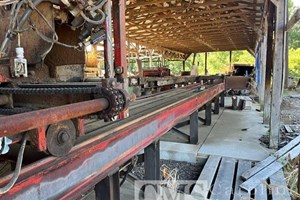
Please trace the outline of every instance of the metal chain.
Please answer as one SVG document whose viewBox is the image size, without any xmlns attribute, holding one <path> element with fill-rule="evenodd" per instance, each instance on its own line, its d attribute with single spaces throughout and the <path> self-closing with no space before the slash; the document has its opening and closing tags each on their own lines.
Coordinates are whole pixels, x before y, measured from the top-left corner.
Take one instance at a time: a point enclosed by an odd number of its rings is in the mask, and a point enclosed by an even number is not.
<svg viewBox="0 0 300 200">
<path fill-rule="evenodd" d="M 110 88 L 94 87 L 83 87 L 61 88 L 8 88 L 0 87 L 0 94 L 17 94 L 30 95 L 35 94 L 33 95 L 42 94 L 94 94 L 94 98 L 106 98 L 109 102 L 109 107 L 105 110 L 100 112 L 98 116 L 102 119 L 107 118 L 112 118 L 120 113 L 126 105 L 126 101 L 122 92 L 117 89 Z M 13 109 L 5 108 L 0 108 L 0 114 L 6 115 L 10 115 L 15 114 L 31 111 L 33 111 L 27 108 L 11 108 Z"/>
<path fill-rule="evenodd" d="M 3 94 L 81 94 L 88 93 L 86 94 L 96 93 L 100 90 L 99 89 L 98 87 L 75 87 L 69 88 L 71 87 L 61 88 L 8 88 L 0 87 L 0 93 Z"/>
</svg>

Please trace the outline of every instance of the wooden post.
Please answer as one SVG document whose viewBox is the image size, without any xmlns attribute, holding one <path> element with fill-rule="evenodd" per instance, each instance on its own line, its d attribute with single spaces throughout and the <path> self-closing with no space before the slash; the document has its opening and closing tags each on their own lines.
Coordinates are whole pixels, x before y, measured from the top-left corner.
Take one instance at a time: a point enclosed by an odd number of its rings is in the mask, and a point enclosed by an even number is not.
<svg viewBox="0 0 300 200">
<path fill-rule="evenodd" d="M 298 192 L 300 195 L 300 158 L 298 155 L 298 177 L 297 186 Z"/>
<path fill-rule="evenodd" d="M 181 62 L 183 62 L 183 71 L 185 71 L 185 60 Z"/>
<path fill-rule="evenodd" d="M 193 56 L 193 60 L 192 65 L 195 65 L 195 61 L 197 53 L 194 53 Z"/>
<path fill-rule="evenodd" d="M 267 62 L 266 69 L 265 88 L 264 106 L 263 119 L 263 123 L 265 124 L 269 124 L 270 122 L 270 116 L 271 96 L 271 76 L 273 65 L 273 30 L 274 26 L 273 22 L 274 16 L 275 7 L 273 3 L 271 2 L 269 2 L 269 6 L 268 19 L 267 17 L 268 23 L 267 42 Z"/>
<path fill-rule="evenodd" d="M 264 105 L 265 87 L 266 78 L 267 58 L 267 48 L 268 30 L 268 21 L 266 17 L 264 20 L 264 22 L 265 28 L 263 37 L 263 41 L 261 47 L 261 85 L 260 90 L 261 88 L 260 95 L 259 99 L 260 101 L 260 110 L 264 110 Z"/>
<path fill-rule="evenodd" d="M 229 59 L 230 69 L 233 70 L 232 61 L 232 51 L 230 51 L 229 54 Z"/>
<path fill-rule="evenodd" d="M 209 74 L 208 73 L 207 64 L 208 54 L 209 53 L 205 52 L 205 75 Z"/>
<path fill-rule="evenodd" d="M 143 71 L 142 66 L 142 60 L 140 58 L 140 45 L 137 44 L 136 46 L 137 54 L 137 61 L 136 59 L 137 64 L 137 68 L 139 73 L 139 77 L 142 77 L 143 75 L 142 69 Z"/>
<path fill-rule="evenodd" d="M 274 61 L 273 73 L 272 86 L 272 98 L 271 109 L 270 132 L 270 148 L 278 148 L 279 138 L 280 116 L 280 110 L 282 99 L 283 76 L 284 62 L 284 48 L 285 42 L 284 44 L 285 30 L 285 6 L 286 0 L 279 0 L 277 4 L 276 19 L 276 29 L 275 38 Z"/>
<path fill-rule="evenodd" d="M 284 45 L 285 43 L 284 48 L 284 87 L 281 89 L 288 88 L 288 81 L 289 73 L 288 56 L 288 32 L 285 32 L 284 39 Z M 285 29 L 286 31 L 286 27 L 288 23 L 288 4 L 286 1 L 284 9 L 285 15 Z"/>
<path fill-rule="evenodd" d="M 149 66 L 150 68 L 154 66 L 151 65 L 153 65 L 152 58 L 152 54 L 153 54 L 152 50 L 147 51 L 149 52 Z"/>
</svg>

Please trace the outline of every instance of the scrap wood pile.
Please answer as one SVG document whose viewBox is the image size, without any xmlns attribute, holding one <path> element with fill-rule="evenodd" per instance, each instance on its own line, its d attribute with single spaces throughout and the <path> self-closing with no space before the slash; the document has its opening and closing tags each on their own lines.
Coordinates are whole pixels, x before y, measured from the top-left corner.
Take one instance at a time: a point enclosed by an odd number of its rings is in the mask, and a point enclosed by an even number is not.
<svg viewBox="0 0 300 200">
<path fill-rule="evenodd" d="M 299 165 L 300 158 L 298 155 L 298 158 L 292 161 L 291 159 L 287 164 L 284 169 L 284 173 L 286 178 L 286 181 L 289 187 L 291 195 L 293 198 L 294 199 L 300 199 L 300 197 L 298 185 L 298 181 Z"/>
<path fill-rule="evenodd" d="M 280 148 L 286 145 L 295 138 L 300 135 L 300 125 L 283 125 L 280 129 L 280 135 L 279 144 L 279 148 Z M 261 143 L 260 144 L 266 147 L 269 147 L 269 135 L 264 135 L 259 139 Z"/>
<path fill-rule="evenodd" d="M 299 156 L 300 152 L 300 136 L 298 136 L 290 142 L 272 155 L 271 155 L 264 160 L 258 163 L 252 168 L 244 172 L 241 176 L 241 178 L 245 181 L 239 186 L 243 189 L 249 192 L 257 187 L 262 183 L 266 183 L 266 180 L 274 174 L 281 170 L 286 166 L 290 166 L 291 160 L 294 160 Z M 289 189 L 290 193 L 295 196 L 299 195 L 297 193 L 291 189 Z M 296 165 L 292 165 L 293 167 L 293 173 L 297 173 L 298 170 L 294 170 Z M 287 177 L 291 180 L 289 181 L 294 181 L 288 176 Z M 276 186 L 279 187 L 283 187 L 281 186 Z M 268 186 L 271 187 L 273 186 Z M 287 186 L 282 186 L 285 187 Z"/>
</svg>

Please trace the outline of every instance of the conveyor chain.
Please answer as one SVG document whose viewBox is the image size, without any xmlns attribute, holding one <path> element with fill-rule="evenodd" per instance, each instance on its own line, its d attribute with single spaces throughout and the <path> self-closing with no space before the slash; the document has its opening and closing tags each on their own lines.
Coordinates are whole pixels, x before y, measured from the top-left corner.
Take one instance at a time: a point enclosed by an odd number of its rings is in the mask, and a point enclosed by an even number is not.
<svg viewBox="0 0 300 200">
<path fill-rule="evenodd" d="M 34 95 L 58 94 L 93 94 L 95 98 L 105 98 L 109 101 L 109 106 L 106 110 L 99 112 L 99 117 L 102 119 L 107 118 L 111 118 L 117 115 L 128 106 L 129 99 L 127 93 L 119 89 L 99 87 L 73 87 L 57 88 L 53 87 L 49 88 L 14 88 L 0 87 L 0 94 L 11 94 Z M 18 109 L 0 108 L 0 114 L 7 115 L 15 114 L 30 111 L 30 110 L 23 108 Z"/>
<path fill-rule="evenodd" d="M 95 93 L 99 92 L 99 88 L 97 87 L 75 87 L 57 88 L 53 87 L 49 88 L 14 88 L 0 87 L 0 94 L 84 94 Z"/>
<path fill-rule="evenodd" d="M 0 108 L 0 115 L 10 115 L 22 113 L 32 111 L 33 109 L 28 108 L 24 108 L 18 107 L 20 108 Z"/>
</svg>

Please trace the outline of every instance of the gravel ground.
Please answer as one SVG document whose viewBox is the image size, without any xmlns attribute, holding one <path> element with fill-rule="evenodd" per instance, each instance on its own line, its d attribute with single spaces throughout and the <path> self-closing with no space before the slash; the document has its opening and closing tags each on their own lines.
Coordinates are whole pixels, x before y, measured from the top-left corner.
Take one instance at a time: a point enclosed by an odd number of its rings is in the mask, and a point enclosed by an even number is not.
<svg viewBox="0 0 300 200">
<path fill-rule="evenodd" d="M 283 100 L 281 106 L 281 121 L 285 124 L 300 124 L 300 94 L 296 94 L 294 95 L 290 95 L 283 97 Z"/>
<path fill-rule="evenodd" d="M 161 167 L 162 165 L 166 165 L 170 170 L 172 170 L 176 168 L 178 171 L 177 176 L 178 174 L 178 180 L 197 180 L 199 176 L 202 169 L 202 167 L 200 164 L 196 163 L 197 164 L 192 163 L 175 161 L 169 160 L 161 160 L 160 163 Z M 137 177 L 142 180 L 144 179 L 144 163 L 140 163 L 135 167 L 133 168 L 132 173 Z M 162 177 L 162 172 L 161 174 L 161 179 Z"/>
</svg>

